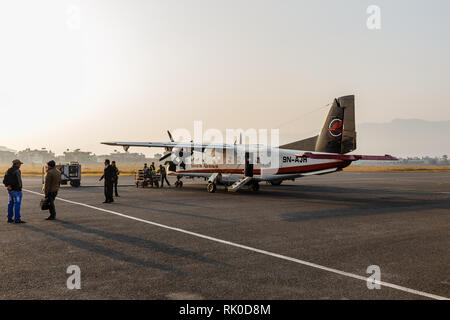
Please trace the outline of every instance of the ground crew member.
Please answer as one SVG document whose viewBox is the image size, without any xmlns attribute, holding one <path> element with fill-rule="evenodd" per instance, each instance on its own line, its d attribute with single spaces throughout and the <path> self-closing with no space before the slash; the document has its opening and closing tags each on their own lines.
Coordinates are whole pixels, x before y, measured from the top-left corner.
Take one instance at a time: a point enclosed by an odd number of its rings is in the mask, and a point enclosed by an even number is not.
<svg viewBox="0 0 450 320">
<path fill-rule="evenodd" d="M 55 220 L 56 216 L 56 211 L 54 203 L 58 193 L 60 185 L 61 179 L 61 172 L 55 167 L 56 165 L 55 161 L 52 160 L 47 163 L 47 171 L 45 177 L 45 182 L 43 187 L 43 191 L 48 204 L 50 215 L 46 220 Z"/>
<path fill-rule="evenodd" d="M 159 170 L 161 178 L 161 189 L 163 186 L 164 180 L 166 181 L 168 186 L 170 187 L 170 184 L 167 178 L 166 169 L 161 163 L 159 169 Z"/>
<path fill-rule="evenodd" d="M 149 169 L 146 162 L 144 165 L 143 171 L 144 173 L 144 182 L 146 186 L 147 180 L 148 178 L 148 182 L 153 186 L 153 182 L 150 167 Z"/>
<path fill-rule="evenodd" d="M 150 182 L 153 188 L 154 185 L 155 180 L 154 182 L 155 178 L 156 174 L 156 170 L 154 162 L 151 163 L 153 164 L 151 164 L 149 169 L 150 173 L 151 180 Z"/>
<path fill-rule="evenodd" d="M 148 170 L 147 163 L 145 163 L 144 166 L 143 170 L 145 174 L 146 173 L 147 173 Z"/>
<path fill-rule="evenodd" d="M 113 169 L 111 165 L 110 164 L 110 160 L 106 159 L 104 163 L 105 167 L 104 169 L 104 173 L 100 179 L 99 181 L 103 180 L 104 178 L 104 187 L 105 201 L 102 203 L 110 203 L 114 202 L 113 195 Z"/>
<path fill-rule="evenodd" d="M 153 161 L 150 167 L 151 172 L 154 174 L 156 173 L 155 163 Z"/>
<path fill-rule="evenodd" d="M 8 169 L 4 177 L 3 183 L 8 190 L 9 198 L 7 218 L 7 223 L 26 223 L 21 218 L 20 212 L 22 199 L 22 184 L 21 173 L 20 168 L 23 163 L 17 159 L 12 162 L 12 167 Z M 12 219 L 14 215 L 14 220 Z"/>
<path fill-rule="evenodd" d="M 121 197 L 118 194 L 118 180 L 120 172 L 117 167 L 115 161 L 112 161 L 111 166 L 112 164 L 113 172 L 113 185 L 116 198 L 117 197 Z"/>
<path fill-rule="evenodd" d="M 143 170 L 144 174 L 144 179 L 145 179 L 149 178 L 150 174 L 149 173 L 149 169 L 147 165 L 147 163 L 145 163 L 144 166 Z"/>
</svg>

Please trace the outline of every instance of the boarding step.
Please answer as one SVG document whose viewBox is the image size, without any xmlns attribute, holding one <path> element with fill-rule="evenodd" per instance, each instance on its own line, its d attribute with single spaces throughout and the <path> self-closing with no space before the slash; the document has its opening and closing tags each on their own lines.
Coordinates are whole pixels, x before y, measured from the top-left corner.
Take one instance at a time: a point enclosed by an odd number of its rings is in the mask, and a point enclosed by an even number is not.
<svg viewBox="0 0 450 320">
<path fill-rule="evenodd" d="M 244 177 L 242 178 L 236 182 L 229 188 L 228 187 L 228 191 L 232 192 L 236 192 L 237 191 L 253 179 L 252 177 Z"/>
</svg>

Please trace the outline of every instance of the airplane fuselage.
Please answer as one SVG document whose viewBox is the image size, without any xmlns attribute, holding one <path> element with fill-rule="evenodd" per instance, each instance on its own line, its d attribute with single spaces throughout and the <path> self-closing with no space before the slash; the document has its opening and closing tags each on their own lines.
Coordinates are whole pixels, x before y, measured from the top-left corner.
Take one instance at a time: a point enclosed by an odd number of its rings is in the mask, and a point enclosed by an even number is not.
<svg viewBox="0 0 450 320">
<path fill-rule="evenodd" d="M 249 153 L 253 155 L 253 159 L 251 163 L 253 166 L 253 179 L 261 181 L 270 181 L 276 179 L 284 180 L 297 178 L 315 172 L 331 173 L 347 166 L 351 163 L 350 161 L 322 159 L 312 159 L 304 157 L 299 157 L 295 155 L 305 152 L 301 150 L 293 150 L 273 148 L 266 149 L 264 150 L 250 149 Z M 246 166 L 245 162 L 239 160 L 235 152 L 233 155 L 227 154 L 228 150 L 221 152 L 217 152 L 211 157 L 207 157 L 201 161 L 195 161 L 195 153 L 191 156 L 189 160 L 178 164 L 175 172 L 171 172 L 172 175 L 207 177 L 216 173 L 227 176 L 233 181 L 244 175 Z M 265 161 L 257 155 L 262 151 L 271 156 L 270 161 Z M 236 179 L 231 178 L 236 174 Z"/>
</svg>

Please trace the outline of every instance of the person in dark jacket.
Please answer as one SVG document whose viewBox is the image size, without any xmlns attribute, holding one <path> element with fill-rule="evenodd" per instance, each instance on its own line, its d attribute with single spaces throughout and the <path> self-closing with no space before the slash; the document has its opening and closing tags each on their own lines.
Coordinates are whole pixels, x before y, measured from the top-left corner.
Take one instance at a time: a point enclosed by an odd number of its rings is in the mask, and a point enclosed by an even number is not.
<svg viewBox="0 0 450 320">
<path fill-rule="evenodd" d="M 12 167 L 7 171 L 4 177 L 3 183 L 8 190 L 9 198 L 7 220 L 8 223 L 26 223 L 21 218 L 20 212 L 22 199 L 22 184 L 21 173 L 20 168 L 23 163 L 19 160 L 15 159 L 13 163 Z"/>
<path fill-rule="evenodd" d="M 149 168 L 150 182 L 152 188 L 156 185 L 157 187 L 156 181 L 157 183 L 156 174 L 156 169 L 155 164 L 153 161 Z"/>
<path fill-rule="evenodd" d="M 161 189 L 163 186 L 165 180 L 167 184 L 170 188 L 170 184 L 167 178 L 166 168 L 161 164 L 160 165 L 159 170 L 161 178 Z"/>
<path fill-rule="evenodd" d="M 104 178 L 104 185 L 105 201 L 102 203 L 110 203 L 114 202 L 113 197 L 113 168 L 110 164 L 110 160 L 106 159 L 104 163 L 105 164 L 104 173 L 100 179 L 99 181 L 103 180 Z"/>
<path fill-rule="evenodd" d="M 55 168 L 56 164 L 55 161 L 52 160 L 47 163 L 47 172 L 45 176 L 45 181 L 43 187 L 43 191 L 47 200 L 49 208 L 50 216 L 45 220 L 55 220 L 56 216 L 56 211 L 54 203 L 58 193 L 60 185 L 61 179 L 61 174 L 59 170 Z"/>
<path fill-rule="evenodd" d="M 156 169 L 155 164 L 153 161 L 151 165 L 150 164 L 150 169 L 152 172 L 156 172 Z"/>
<path fill-rule="evenodd" d="M 120 197 L 118 194 L 118 180 L 120 173 L 119 169 L 117 168 L 116 163 L 117 162 L 113 161 L 112 160 L 111 165 L 113 168 L 113 185 L 114 189 L 115 197 Z"/>
<path fill-rule="evenodd" d="M 144 178 L 146 182 L 146 184 L 148 180 L 148 182 L 153 188 L 153 175 L 151 170 L 152 169 L 147 166 L 147 162 L 146 164 L 145 162 L 143 170 L 144 174 Z"/>
</svg>

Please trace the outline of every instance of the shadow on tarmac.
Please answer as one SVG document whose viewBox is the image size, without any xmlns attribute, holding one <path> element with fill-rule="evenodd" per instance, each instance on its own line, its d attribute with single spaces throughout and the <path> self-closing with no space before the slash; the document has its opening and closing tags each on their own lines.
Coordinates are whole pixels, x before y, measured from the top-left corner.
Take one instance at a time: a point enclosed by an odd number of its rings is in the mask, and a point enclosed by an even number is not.
<svg viewBox="0 0 450 320">
<path fill-rule="evenodd" d="M 20 226 L 31 231 L 37 232 L 45 235 L 65 242 L 75 247 L 85 250 L 117 260 L 149 268 L 159 269 L 160 270 L 175 274 L 175 275 L 180 276 L 184 274 L 178 269 L 160 264 L 152 263 L 148 261 L 133 257 L 127 255 L 114 250 L 109 249 L 105 247 L 85 241 L 64 235 L 54 232 L 38 228 L 29 224 Z"/>
<path fill-rule="evenodd" d="M 266 192 L 267 197 L 271 195 L 281 198 L 300 198 L 306 202 L 320 202 L 322 206 L 327 203 L 331 206 L 336 205 L 347 205 L 349 207 L 307 211 L 303 210 L 279 215 L 283 220 L 291 222 L 297 222 L 315 219 L 378 215 L 382 214 L 408 212 L 429 209 L 446 209 L 450 208 L 450 198 L 421 199 L 416 196 L 436 196 L 436 193 L 430 192 L 419 192 L 395 190 L 376 190 L 338 187 L 310 186 L 298 186 L 294 192 L 287 190 L 279 190 L 279 192 Z"/>
<path fill-rule="evenodd" d="M 93 234 L 101 237 L 119 242 L 146 249 L 150 249 L 159 252 L 175 256 L 192 259 L 201 262 L 221 266 L 231 266 L 216 260 L 204 257 L 194 252 L 183 249 L 170 245 L 136 237 L 90 228 L 69 222 L 58 220 L 54 221 L 66 228 L 80 232 L 89 234 Z"/>
</svg>

